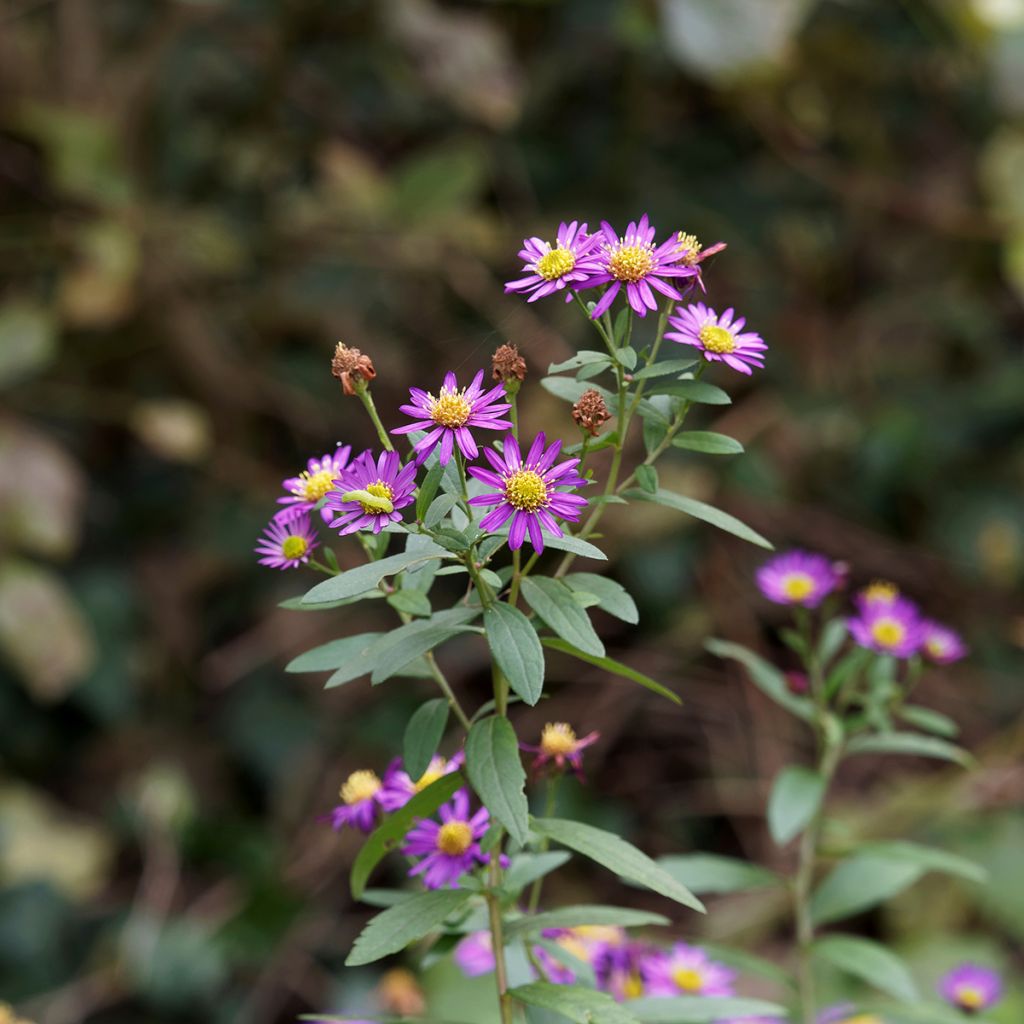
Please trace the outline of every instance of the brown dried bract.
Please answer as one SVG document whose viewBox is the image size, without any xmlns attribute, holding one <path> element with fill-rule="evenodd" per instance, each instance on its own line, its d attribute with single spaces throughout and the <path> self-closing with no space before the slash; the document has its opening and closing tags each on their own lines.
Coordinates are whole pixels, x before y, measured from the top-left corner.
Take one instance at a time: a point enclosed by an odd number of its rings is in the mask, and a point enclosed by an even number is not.
<svg viewBox="0 0 1024 1024">
<path fill-rule="evenodd" d="M 365 388 L 366 384 L 377 376 L 372 360 L 358 349 L 349 347 L 340 342 L 336 346 L 331 366 L 332 375 L 339 379 L 346 395 L 354 395 L 358 389 Z"/>
<path fill-rule="evenodd" d="M 508 382 L 512 380 L 522 382 L 526 374 L 526 365 L 525 361 L 514 344 L 507 343 L 500 346 L 494 353 L 492 357 L 492 374 L 494 380 Z"/>
<path fill-rule="evenodd" d="M 573 419 L 581 429 L 587 431 L 592 436 L 597 436 L 600 427 L 612 417 L 601 394 L 592 388 L 582 394 L 577 402 L 573 405 L 572 412 Z"/>
</svg>

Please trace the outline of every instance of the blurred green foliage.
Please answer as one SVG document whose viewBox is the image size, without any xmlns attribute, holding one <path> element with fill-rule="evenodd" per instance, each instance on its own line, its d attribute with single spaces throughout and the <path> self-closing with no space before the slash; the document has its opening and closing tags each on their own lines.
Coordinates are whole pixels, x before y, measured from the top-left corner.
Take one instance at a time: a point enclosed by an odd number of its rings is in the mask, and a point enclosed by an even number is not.
<svg viewBox="0 0 1024 1024">
<path fill-rule="evenodd" d="M 60 0 L 0 5 L 0 758 L 0 994 L 46 1022 L 280 1022 L 314 1009 L 373 1007 L 372 977 L 338 971 L 362 915 L 347 904 L 343 878 L 356 846 L 318 823 L 348 770 L 387 763 L 423 688 L 383 703 L 362 686 L 322 693 L 318 679 L 282 674 L 291 654 L 339 632 L 329 616 L 281 611 L 276 602 L 303 589 L 298 577 L 258 570 L 250 550 L 286 475 L 339 440 L 368 446 L 372 433 L 326 371 L 337 338 L 373 354 L 385 420 L 408 386 L 484 365 L 499 342 L 514 340 L 536 372 L 580 344 L 579 324 L 556 302 L 541 310 L 501 294 L 523 234 L 550 235 L 559 217 L 622 222 L 649 210 L 655 223 L 730 244 L 707 273 L 712 303 L 727 295 L 771 345 L 769 365 L 728 410 L 707 418 L 746 444 L 715 499 L 781 544 L 798 543 L 850 561 L 856 581 L 886 575 L 969 636 L 974 659 L 925 683 L 928 702 L 960 719 L 982 765 L 968 780 L 908 761 L 865 765 L 845 780 L 851 804 L 840 826 L 860 835 L 920 835 L 976 857 L 993 872 L 989 889 L 919 887 L 863 922 L 907 951 L 927 984 L 964 949 L 1020 972 L 1008 951 L 1024 942 L 1021 674 L 1024 639 L 1024 312 L 1024 4 L 1019 0 L 466 0 Z M 670 712 L 651 695 L 587 674 L 531 716 L 604 732 L 590 759 L 593 787 L 570 794 L 592 821 L 624 827 L 656 853 L 701 848 L 778 862 L 761 817 L 766 784 L 793 749 L 789 727 L 729 671 L 700 658 L 706 633 L 758 644 L 765 609 L 750 591 L 755 550 L 652 506 L 630 521 L 607 516 L 613 570 L 639 597 L 642 628 L 607 622 L 609 646 L 681 691 L 686 706 Z M 774 896 L 713 900 L 706 933 L 785 955 Z M 697 455 L 680 457 L 661 475 L 697 497 L 716 486 Z M 526 424 L 570 436 L 564 407 L 527 389 Z M 466 642 L 449 668 L 462 687 L 480 687 L 484 652 Z M 591 879 L 570 874 L 558 884 L 586 891 Z M 1019 992 L 997 1020 L 1021 1014 Z"/>
</svg>

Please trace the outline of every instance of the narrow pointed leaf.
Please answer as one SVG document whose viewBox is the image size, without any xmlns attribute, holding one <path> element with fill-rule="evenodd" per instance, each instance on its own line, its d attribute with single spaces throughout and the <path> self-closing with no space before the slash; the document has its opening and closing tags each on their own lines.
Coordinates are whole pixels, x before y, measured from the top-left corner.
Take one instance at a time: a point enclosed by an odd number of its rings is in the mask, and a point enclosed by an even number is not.
<svg viewBox="0 0 1024 1024">
<path fill-rule="evenodd" d="M 444 550 L 434 545 L 431 551 L 420 550 L 390 556 L 349 569 L 316 585 L 302 599 L 304 605 L 314 605 L 351 598 L 376 589 L 385 577 L 394 575 L 402 571 L 445 556 Z"/>
<path fill-rule="evenodd" d="M 589 655 L 600 657 L 604 655 L 604 646 L 597 635 L 587 614 L 574 599 L 571 589 L 559 580 L 548 577 L 526 577 L 522 583 L 522 592 L 527 602 L 553 632 L 578 649 Z"/>
<path fill-rule="evenodd" d="M 662 684 L 640 672 L 608 656 L 598 657 L 590 655 L 555 637 L 543 637 L 541 643 L 547 648 L 561 652 L 605 670 L 614 675 L 635 682 L 677 704 L 682 704 L 681 698 Z"/>
<path fill-rule="evenodd" d="M 688 431 L 678 434 L 672 441 L 673 446 L 706 454 L 724 455 L 739 454 L 744 451 L 743 445 L 738 441 L 724 434 L 706 431 Z"/>
<path fill-rule="evenodd" d="M 622 927 L 665 926 L 671 923 L 669 919 L 659 914 L 620 907 L 596 905 L 580 905 L 560 908 L 546 912 L 522 917 L 510 923 L 506 929 L 506 935 L 510 938 L 537 933 L 546 929 L 563 929 L 585 926 L 601 926 L 605 925 Z"/>
<path fill-rule="evenodd" d="M 466 769 L 471 784 L 493 817 L 501 823 L 517 843 L 524 846 L 528 837 L 528 806 L 525 794 L 525 776 L 515 731 L 506 717 L 491 716 L 475 723 L 470 730 L 466 743 Z"/>
<path fill-rule="evenodd" d="M 437 750 L 446 727 L 449 715 L 449 706 L 447 700 L 442 697 L 426 701 L 411 717 L 404 732 L 403 753 L 403 767 L 412 780 L 416 780 L 422 777 Z"/>
<path fill-rule="evenodd" d="M 508 680 L 512 690 L 531 706 L 536 704 L 542 693 L 545 669 L 544 652 L 539 638 L 528 618 L 517 608 L 505 603 L 498 602 L 484 612 L 484 623 L 488 642 L 493 658 Z"/>
<path fill-rule="evenodd" d="M 903 961 L 885 947 L 868 939 L 853 936 L 833 934 L 817 940 L 813 947 L 813 955 L 897 999 L 909 1002 L 916 1001 L 919 997 L 913 978 Z"/>
<path fill-rule="evenodd" d="M 778 775 L 773 785 L 767 809 L 767 816 L 770 833 L 776 844 L 783 846 L 804 830 L 817 812 L 824 794 L 824 781 L 818 773 L 802 766 L 786 766 Z"/>
<path fill-rule="evenodd" d="M 739 644 L 715 639 L 710 639 L 705 642 L 706 649 L 717 656 L 738 661 L 745 667 L 752 682 L 765 694 L 792 714 L 806 721 L 812 721 L 814 717 L 814 706 L 808 699 L 791 693 L 783 673 L 753 651 Z"/>
<path fill-rule="evenodd" d="M 705 522 L 748 542 L 772 551 L 773 546 L 769 541 L 734 516 L 701 501 L 659 489 L 655 494 L 649 494 L 641 489 L 630 489 L 623 493 L 625 497 L 656 503 L 684 513 Z"/>
</svg>

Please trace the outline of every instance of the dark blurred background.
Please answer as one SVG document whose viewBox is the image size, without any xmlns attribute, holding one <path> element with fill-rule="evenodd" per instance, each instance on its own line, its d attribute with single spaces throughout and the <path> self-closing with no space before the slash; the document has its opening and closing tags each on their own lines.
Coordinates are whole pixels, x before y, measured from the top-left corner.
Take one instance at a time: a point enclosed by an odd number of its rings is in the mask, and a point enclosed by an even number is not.
<svg viewBox="0 0 1024 1024">
<path fill-rule="evenodd" d="M 884 575 L 968 636 L 971 660 L 927 676 L 919 700 L 957 717 L 981 764 L 971 775 L 904 758 L 850 764 L 838 786 L 840 836 L 910 836 L 972 854 L 994 875 L 985 891 L 930 879 L 859 926 L 894 943 L 929 977 L 964 952 L 1022 971 L 1024 804 L 1024 513 L 1024 0 L 586 0 L 458 3 L 435 0 L 3 0 L 0 24 L 0 994 L 45 1024 L 286 1022 L 303 1012 L 374 1005 L 376 977 L 339 968 L 366 911 L 349 905 L 345 874 L 359 843 L 318 823 L 348 771 L 386 766 L 427 683 L 403 680 L 324 691 L 321 677 L 284 674 L 284 664 L 305 647 L 382 622 L 379 612 L 299 613 L 276 607 L 314 579 L 258 568 L 251 550 L 286 477 L 339 441 L 373 443 L 361 409 L 328 374 L 336 339 L 370 352 L 380 373 L 373 390 L 389 426 L 408 385 L 434 386 L 448 367 L 469 375 L 505 340 L 519 344 L 534 376 L 593 339 L 570 307 L 505 297 L 522 235 L 551 236 L 559 218 L 623 223 L 647 210 L 659 226 L 730 244 L 706 273 L 713 305 L 735 305 L 772 346 L 767 370 L 749 381 L 716 369 L 736 403 L 699 412 L 697 425 L 735 434 L 749 450 L 731 461 L 677 454 L 661 473 L 670 486 L 725 506 L 781 545 L 802 544 L 850 562 L 856 584 Z M 788 665 L 769 628 L 781 619 L 751 588 L 761 552 L 699 523 L 650 506 L 606 516 L 610 571 L 638 596 L 642 626 L 601 622 L 610 651 L 670 684 L 687 702 L 677 710 L 646 691 L 552 659 L 551 701 L 516 716 L 526 736 L 554 718 L 603 735 L 587 755 L 590 787 L 565 786 L 575 810 L 658 853 L 712 849 L 787 870 L 761 819 L 768 784 L 783 762 L 808 756 L 804 737 L 734 673 L 700 652 L 707 634 L 757 645 Z M 785 897 L 771 891 L 721 899 L 685 932 L 785 957 Z M 552 899 L 647 900 L 582 867 L 563 870 L 547 890 Z M 469 702 L 486 695 L 484 649 L 474 641 L 445 647 L 440 658 Z M 573 438 L 567 407 L 528 382 L 522 400 L 527 426 Z M 358 561 L 352 544 L 337 546 L 343 565 Z"/>
</svg>

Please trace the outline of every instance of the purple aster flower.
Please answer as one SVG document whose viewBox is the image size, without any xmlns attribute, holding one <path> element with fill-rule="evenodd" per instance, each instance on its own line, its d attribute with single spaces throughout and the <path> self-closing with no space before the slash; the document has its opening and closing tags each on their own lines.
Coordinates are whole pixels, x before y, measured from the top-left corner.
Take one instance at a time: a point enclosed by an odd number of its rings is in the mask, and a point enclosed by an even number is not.
<svg viewBox="0 0 1024 1024">
<path fill-rule="evenodd" d="M 326 454 L 318 459 L 312 458 L 307 461 L 307 469 L 297 476 L 283 480 L 283 485 L 287 495 L 278 499 L 279 503 L 288 507 L 311 511 L 332 489 L 341 476 L 348 463 L 352 448 L 347 445 L 339 445 L 334 452 Z M 327 523 L 333 514 L 326 508 L 321 508 L 321 516 Z M 284 515 L 286 510 L 282 510 L 278 515 Z"/>
<path fill-rule="evenodd" d="M 493 972 L 495 968 L 495 960 L 492 937 L 489 931 L 484 930 L 468 934 L 456 945 L 454 952 L 454 961 L 464 974 L 469 977 L 474 977 Z"/>
<path fill-rule="evenodd" d="M 874 580 L 867 586 L 861 589 L 855 596 L 854 601 L 858 609 L 862 612 L 871 607 L 883 607 L 892 605 L 900 595 L 899 589 L 894 583 L 884 580 Z"/>
<path fill-rule="evenodd" d="M 960 660 L 967 655 L 968 649 L 959 634 L 951 628 L 930 620 L 922 622 L 923 640 L 922 651 L 928 659 L 938 664 L 949 664 Z"/>
<path fill-rule="evenodd" d="M 704 950 L 684 943 L 675 943 L 668 952 L 652 955 L 644 964 L 644 978 L 651 996 L 699 995 L 704 996 L 728 996 L 734 993 L 733 983 L 736 976 L 735 972 L 726 966 L 711 960 Z"/>
<path fill-rule="evenodd" d="M 922 623 L 917 606 L 907 598 L 897 597 L 889 603 L 875 602 L 861 604 L 858 617 L 848 619 L 847 624 L 854 642 L 860 646 L 880 653 L 893 655 L 898 658 L 908 658 L 920 649 L 923 641 Z"/>
<path fill-rule="evenodd" d="M 578 739 L 576 733 L 567 722 L 546 723 L 543 729 L 539 746 L 520 744 L 522 750 L 537 754 L 532 766 L 534 771 L 538 772 L 548 763 L 553 762 L 556 771 L 564 771 L 567 765 L 576 774 L 582 778 L 582 750 L 596 742 L 601 736 L 596 730 Z"/>
<path fill-rule="evenodd" d="M 464 755 L 461 751 L 448 760 L 437 754 L 432 758 L 425 772 L 415 781 L 400 767 L 401 759 L 395 759 L 385 773 L 381 798 L 382 805 L 389 813 L 402 807 L 414 796 L 445 775 L 450 774 L 460 769 L 464 760 Z"/>
<path fill-rule="evenodd" d="M 412 503 L 415 486 L 416 463 L 410 463 L 402 467 L 397 452 L 385 451 L 375 460 L 371 451 L 367 450 L 354 459 L 328 496 L 325 508 L 331 509 L 336 515 L 329 524 L 333 528 L 339 528 L 342 536 L 367 528 L 378 534 L 388 523 L 401 521 L 401 516 L 398 510 Z M 366 492 L 366 497 L 345 499 L 354 492 Z"/>
<path fill-rule="evenodd" d="M 528 530 L 532 545 L 539 553 L 544 550 L 543 530 L 558 538 L 564 535 L 553 516 L 577 523 L 587 500 L 565 490 L 585 485 L 587 481 L 573 472 L 580 461 L 577 457 L 554 465 L 561 448 L 561 440 L 545 448 L 546 440 L 544 433 L 539 433 L 534 441 L 524 462 L 518 441 L 510 434 L 505 436 L 502 455 L 491 449 L 485 449 L 484 453 L 494 471 L 470 466 L 469 473 L 486 484 L 496 489 L 496 493 L 485 494 L 469 499 L 471 505 L 497 505 L 479 521 L 482 530 L 495 532 L 510 519 L 509 547 L 514 550 L 521 548 Z"/>
<path fill-rule="evenodd" d="M 657 302 L 652 291 L 657 291 L 675 301 L 681 301 L 684 296 L 664 278 L 694 278 L 700 272 L 694 267 L 679 263 L 679 239 L 674 235 L 657 247 L 654 242 L 656 232 L 645 214 L 638 223 L 631 222 L 623 236 L 619 237 L 607 222 L 601 222 L 603 240 L 599 272 L 578 287 L 589 288 L 604 284 L 610 285 L 595 305 L 590 317 L 597 320 L 610 306 L 624 284 L 627 302 L 637 316 L 644 317 L 648 310 L 657 310 Z"/>
<path fill-rule="evenodd" d="M 793 550 L 778 555 L 759 568 L 756 575 L 757 584 L 763 595 L 774 603 L 790 605 L 796 604 L 812 608 L 816 607 L 843 582 L 843 576 L 836 564 L 823 555 L 801 550 Z"/>
<path fill-rule="evenodd" d="M 519 255 L 524 262 L 523 270 L 529 273 L 527 277 L 505 283 L 505 293 L 515 292 L 529 294 L 528 302 L 533 302 L 540 298 L 568 287 L 578 287 L 589 278 L 603 271 L 600 250 L 601 234 L 587 234 L 587 224 L 573 221 L 568 224 L 560 223 L 555 245 L 536 237 L 525 239 Z M 567 301 L 572 297 L 566 292 Z"/>
<path fill-rule="evenodd" d="M 489 826 L 489 813 L 484 807 L 471 816 L 469 812 L 469 796 L 466 790 L 458 790 L 450 803 L 440 806 L 439 813 L 441 824 L 429 819 L 420 819 L 408 833 L 402 851 L 406 856 L 423 858 L 407 873 L 411 876 L 422 875 L 425 886 L 430 889 L 456 887 L 459 877 L 478 866 L 489 863 L 490 857 L 481 851 L 479 842 Z M 508 863 L 503 855 L 502 863 Z"/>
<path fill-rule="evenodd" d="M 383 784 L 375 772 L 368 770 L 359 770 L 352 773 L 342 785 L 339 792 L 342 802 L 332 812 L 330 816 L 332 826 L 336 831 L 346 826 L 354 827 L 367 834 L 372 831 L 376 824 L 379 810 L 384 809 L 383 792 Z"/>
<path fill-rule="evenodd" d="M 697 282 L 702 290 L 706 290 L 700 273 L 701 269 L 700 264 L 709 257 L 725 249 L 728 245 L 721 241 L 707 247 L 703 247 L 695 235 L 681 231 L 677 233 L 676 256 L 675 262 L 684 266 L 695 267 L 698 271 Z"/>
<path fill-rule="evenodd" d="M 295 568 L 308 562 L 311 553 L 319 545 L 308 513 L 303 509 L 287 509 L 278 513 L 265 529 L 255 550 L 260 555 L 259 564 L 279 569 Z"/>
<path fill-rule="evenodd" d="M 976 1013 L 987 1009 L 999 1001 L 1002 995 L 1002 984 L 1000 976 L 993 970 L 973 964 L 962 964 L 947 973 L 940 981 L 939 991 L 943 998 L 956 1007 L 970 1014 Z"/>
<path fill-rule="evenodd" d="M 718 1024 L 786 1024 L 781 1018 L 770 1018 L 761 1016 L 753 1017 L 748 1016 L 739 1018 L 732 1018 L 718 1022 Z"/>
<path fill-rule="evenodd" d="M 505 386 L 503 382 L 485 392 L 482 387 L 483 369 L 476 374 L 470 386 L 459 390 L 455 373 L 448 372 L 437 397 L 418 388 L 410 388 L 411 404 L 400 406 L 401 411 L 414 417 L 414 422 L 394 429 L 391 433 L 402 434 L 426 430 L 426 434 L 414 447 L 417 464 L 422 463 L 440 444 L 440 464 L 446 466 L 451 459 L 456 442 L 466 460 L 476 459 L 479 450 L 469 427 L 497 430 L 511 429 L 512 423 L 500 415 L 509 411 L 511 405 L 501 400 L 506 397 Z"/>
<path fill-rule="evenodd" d="M 756 332 L 744 332 L 745 318 L 734 318 L 734 310 L 730 308 L 720 315 L 713 309 L 700 302 L 690 305 L 680 313 L 669 317 L 669 323 L 675 330 L 666 332 L 665 337 L 679 343 L 693 346 L 700 350 L 707 361 L 722 361 L 735 370 L 748 375 L 752 373 L 751 367 L 763 368 L 766 344 Z"/>
</svg>

